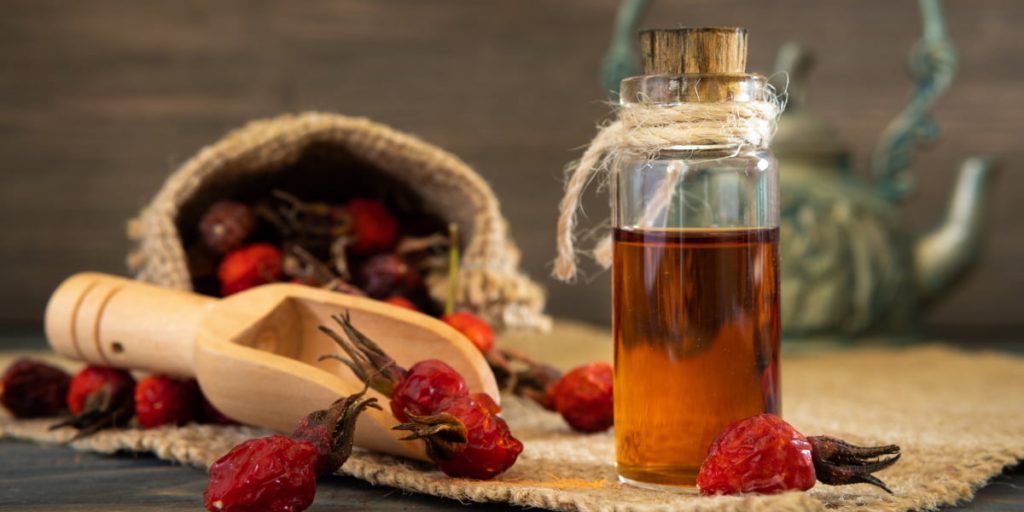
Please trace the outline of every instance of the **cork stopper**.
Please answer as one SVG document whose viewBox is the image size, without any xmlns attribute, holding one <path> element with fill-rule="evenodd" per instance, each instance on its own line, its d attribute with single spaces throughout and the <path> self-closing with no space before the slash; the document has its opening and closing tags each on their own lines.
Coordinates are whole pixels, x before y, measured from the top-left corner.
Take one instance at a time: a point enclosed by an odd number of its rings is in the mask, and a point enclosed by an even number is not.
<svg viewBox="0 0 1024 512">
<path fill-rule="evenodd" d="M 640 32 L 640 38 L 644 75 L 719 74 L 745 74 L 747 53 L 747 29 L 737 27 L 692 27 L 690 28 L 645 30 Z"/>
</svg>

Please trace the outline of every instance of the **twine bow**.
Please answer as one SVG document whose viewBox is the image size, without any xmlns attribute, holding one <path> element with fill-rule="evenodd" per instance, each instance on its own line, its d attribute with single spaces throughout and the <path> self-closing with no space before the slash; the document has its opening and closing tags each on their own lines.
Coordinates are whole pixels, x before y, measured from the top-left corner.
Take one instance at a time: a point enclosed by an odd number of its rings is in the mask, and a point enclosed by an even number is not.
<svg viewBox="0 0 1024 512">
<path fill-rule="evenodd" d="M 652 157 L 661 150 L 681 146 L 714 145 L 742 148 L 767 146 L 774 135 L 778 116 L 784 106 L 777 96 L 771 95 L 769 101 L 707 103 L 681 103 L 671 106 L 643 103 L 626 106 L 619 110 L 617 119 L 600 130 L 575 166 L 570 165 L 564 194 L 559 207 L 560 212 L 557 228 L 557 254 L 552 275 L 563 281 L 573 280 L 577 273 L 575 240 L 576 216 L 583 191 L 595 174 L 609 171 L 610 163 L 626 152 Z M 647 205 L 642 221 L 649 221 L 669 204 L 673 196 L 676 182 L 685 170 L 684 164 L 677 162 L 669 166 L 667 179 Z M 593 251 L 596 258 L 606 266 L 610 258 L 610 241 L 606 237 Z"/>
</svg>

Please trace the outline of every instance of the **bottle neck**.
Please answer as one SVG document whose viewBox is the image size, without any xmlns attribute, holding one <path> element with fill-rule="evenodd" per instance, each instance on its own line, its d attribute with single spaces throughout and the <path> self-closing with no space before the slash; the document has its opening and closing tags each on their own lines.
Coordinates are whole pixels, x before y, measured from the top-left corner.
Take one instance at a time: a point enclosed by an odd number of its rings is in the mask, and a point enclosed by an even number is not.
<svg viewBox="0 0 1024 512">
<path fill-rule="evenodd" d="M 764 76 L 756 74 L 684 74 L 682 75 L 645 75 L 630 77 L 622 80 L 620 87 L 620 105 L 627 106 L 640 104 L 649 105 L 671 105 L 683 103 L 733 103 L 776 102 L 774 91 Z"/>
</svg>

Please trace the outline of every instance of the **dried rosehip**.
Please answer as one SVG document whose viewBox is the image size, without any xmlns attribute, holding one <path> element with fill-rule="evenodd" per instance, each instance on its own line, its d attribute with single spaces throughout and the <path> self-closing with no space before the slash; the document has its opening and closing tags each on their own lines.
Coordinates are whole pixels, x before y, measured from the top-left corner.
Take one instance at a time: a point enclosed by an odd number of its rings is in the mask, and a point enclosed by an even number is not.
<svg viewBox="0 0 1024 512">
<path fill-rule="evenodd" d="M 227 254 L 222 261 L 218 270 L 218 277 L 220 281 L 222 294 L 226 296 L 256 286 L 279 280 L 281 276 L 281 252 L 273 245 L 266 243 L 254 243 L 235 250 Z"/>
<path fill-rule="evenodd" d="M 407 430 L 413 433 L 405 439 L 425 439 L 428 447 L 428 454 L 441 470 L 449 476 L 488 480 L 505 471 L 515 463 L 524 445 L 512 436 L 506 422 L 496 415 L 501 409 L 485 392 L 450 398 L 442 403 L 435 414 L 428 416 L 410 415 L 410 422 L 394 427 L 398 430 Z"/>
<path fill-rule="evenodd" d="M 711 446 L 698 475 L 697 482 L 701 494 L 776 493 L 792 490 L 805 490 L 814 486 L 816 477 L 824 483 L 835 485 L 855 483 L 870 483 L 892 493 L 886 485 L 871 474 L 894 464 L 900 457 L 898 446 L 858 447 L 826 436 L 806 437 L 776 415 L 762 414 L 737 421 L 727 426 Z M 875 460 L 884 455 L 895 455 L 891 458 Z"/>
<path fill-rule="evenodd" d="M 182 380 L 160 375 L 155 375 L 142 378 L 135 387 L 135 411 L 140 426 L 145 429 L 168 425 L 181 424 L 196 420 L 199 414 L 200 400 L 200 395 L 197 382 L 193 379 L 187 380 Z"/>
<path fill-rule="evenodd" d="M 389 253 L 375 256 L 366 261 L 360 268 L 360 275 L 362 290 L 372 298 L 381 299 L 392 295 L 398 292 L 412 292 L 423 282 L 418 273 L 399 256 Z"/>
<path fill-rule="evenodd" d="M 133 417 L 134 403 L 133 396 L 135 381 L 131 374 L 123 370 L 96 366 L 88 366 L 72 377 L 66 398 L 67 406 L 74 416 L 51 427 L 71 426 L 79 430 L 75 438 L 85 437 L 105 428 L 124 425 Z"/>
<path fill-rule="evenodd" d="M 485 321 L 469 312 L 457 312 L 450 314 L 444 315 L 441 320 L 453 327 L 468 338 L 482 353 L 486 353 L 493 349 L 495 342 L 495 335 L 492 329 Z"/>
<path fill-rule="evenodd" d="M 254 230 L 256 225 L 256 217 L 253 211 L 247 206 L 238 202 L 226 200 L 221 200 L 210 206 L 200 221 L 199 227 L 200 233 L 206 245 L 218 253 L 222 254 L 241 246 Z"/>
<path fill-rule="evenodd" d="M 599 362 L 574 369 L 563 376 L 550 390 L 550 401 L 571 427 L 582 432 L 597 432 L 606 430 L 613 425 L 613 369 L 608 363 Z"/>
<path fill-rule="evenodd" d="M 706 459 L 701 466 L 697 481 L 701 494 L 776 493 L 792 490 L 807 490 L 815 484 L 815 474 L 810 444 L 807 439 L 779 417 L 771 414 L 763 414 L 735 422 L 727 426 L 711 446 Z"/>
<path fill-rule="evenodd" d="M 352 325 L 348 313 L 333 317 L 345 331 L 345 338 L 323 325 L 319 329 L 333 339 L 348 355 L 348 359 L 333 354 L 320 357 L 322 359 L 336 359 L 346 364 L 366 384 L 389 398 L 393 415 L 401 421 L 407 421 L 406 413 L 421 414 L 430 414 L 436 411 L 441 402 L 449 398 L 468 395 L 468 388 L 462 376 L 447 364 L 438 360 L 421 361 L 407 370 L 401 367 L 371 340 Z"/>
<path fill-rule="evenodd" d="M 346 250 L 357 256 L 365 256 L 390 250 L 396 244 L 398 237 L 398 222 L 388 209 L 380 202 L 364 199 L 354 199 L 345 205 L 344 209 L 351 219 L 353 242 Z"/>
<path fill-rule="evenodd" d="M 293 434 L 294 439 L 282 436 L 275 436 L 247 441 L 235 447 L 211 466 L 209 483 L 203 499 L 207 509 L 213 511 L 299 511 L 309 507 L 315 496 L 317 475 L 331 474 L 339 468 L 351 454 L 357 417 L 368 407 L 379 409 L 375 398 L 364 398 L 365 390 L 336 401 L 328 409 L 316 411 L 306 416 L 299 424 Z"/>
<path fill-rule="evenodd" d="M 131 401 L 136 380 L 127 371 L 113 368 L 96 366 L 87 366 L 72 378 L 66 399 L 68 407 L 73 414 L 78 415 L 88 410 L 92 402 L 102 395 L 106 395 L 111 402 Z"/>
<path fill-rule="evenodd" d="M 390 395 L 390 407 L 395 418 L 402 422 L 410 421 L 406 413 L 417 415 L 428 415 L 437 411 L 443 401 L 449 398 L 469 395 L 468 388 L 462 376 L 448 364 L 438 360 L 426 360 L 414 364 L 403 379 L 396 383 Z"/>
<path fill-rule="evenodd" d="M 387 298 L 382 301 L 390 304 L 407 309 L 418 312 L 419 310 L 413 302 L 406 298 L 401 296 L 396 295 Z"/>
<path fill-rule="evenodd" d="M 216 461 L 210 468 L 210 479 L 204 495 L 204 504 L 209 511 L 250 511 L 285 512 L 300 511 L 309 507 L 315 498 L 317 473 L 315 469 L 320 456 L 316 447 L 308 441 L 298 441 L 280 435 L 263 438 L 253 439 L 240 444 Z"/>
<path fill-rule="evenodd" d="M 54 416 L 65 409 L 65 399 L 71 378 L 63 369 L 38 361 L 25 358 L 18 360 L 8 367 L 0 381 L 0 403 L 17 418 L 24 418 Z"/>
</svg>

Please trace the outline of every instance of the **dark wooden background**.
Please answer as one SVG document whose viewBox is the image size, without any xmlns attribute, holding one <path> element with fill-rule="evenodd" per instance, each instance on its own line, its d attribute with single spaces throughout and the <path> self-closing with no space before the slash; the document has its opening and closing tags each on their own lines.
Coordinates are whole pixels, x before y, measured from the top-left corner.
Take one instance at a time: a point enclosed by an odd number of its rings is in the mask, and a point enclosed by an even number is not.
<svg viewBox="0 0 1024 512">
<path fill-rule="evenodd" d="M 567 287 L 549 280 L 556 204 L 561 192 L 561 169 L 594 134 L 594 125 L 609 111 L 596 78 L 616 6 L 613 0 L 483 1 L 479 0 L 298 2 L 243 0 L 152 2 L 97 0 L 86 2 L 7 0 L 0 23 L 0 325 L 38 329 L 46 298 L 62 277 L 82 269 L 124 272 L 124 222 L 156 192 L 166 174 L 203 146 L 249 119 L 315 108 L 368 117 L 417 134 L 456 153 L 475 166 L 497 191 L 525 257 L 525 269 L 549 289 L 551 313 L 600 322 L 608 321 L 608 275 L 591 272 L 590 282 Z M 961 158 L 974 153 L 998 153 L 1006 163 L 992 200 L 992 238 L 982 267 L 928 317 L 931 332 L 949 336 L 1012 337 L 1024 332 L 1024 233 L 1022 229 L 1024 85 L 1024 2 L 1013 0 L 947 1 L 949 26 L 962 60 L 953 89 L 936 111 L 943 141 L 918 160 L 919 190 L 906 209 L 909 224 L 923 229 L 939 219 Z M 658 1 L 644 23 L 649 26 L 712 24 L 749 26 L 752 70 L 770 71 L 776 48 L 786 40 L 799 40 L 819 51 L 820 63 L 811 84 L 810 103 L 835 122 L 862 164 L 886 122 L 902 107 L 911 87 L 905 72 L 905 55 L 920 31 L 916 2 L 884 0 L 680 1 Z M 608 212 L 604 197 L 593 197 L 588 204 L 589 219 L 596 222 Z"/>
</svg>

